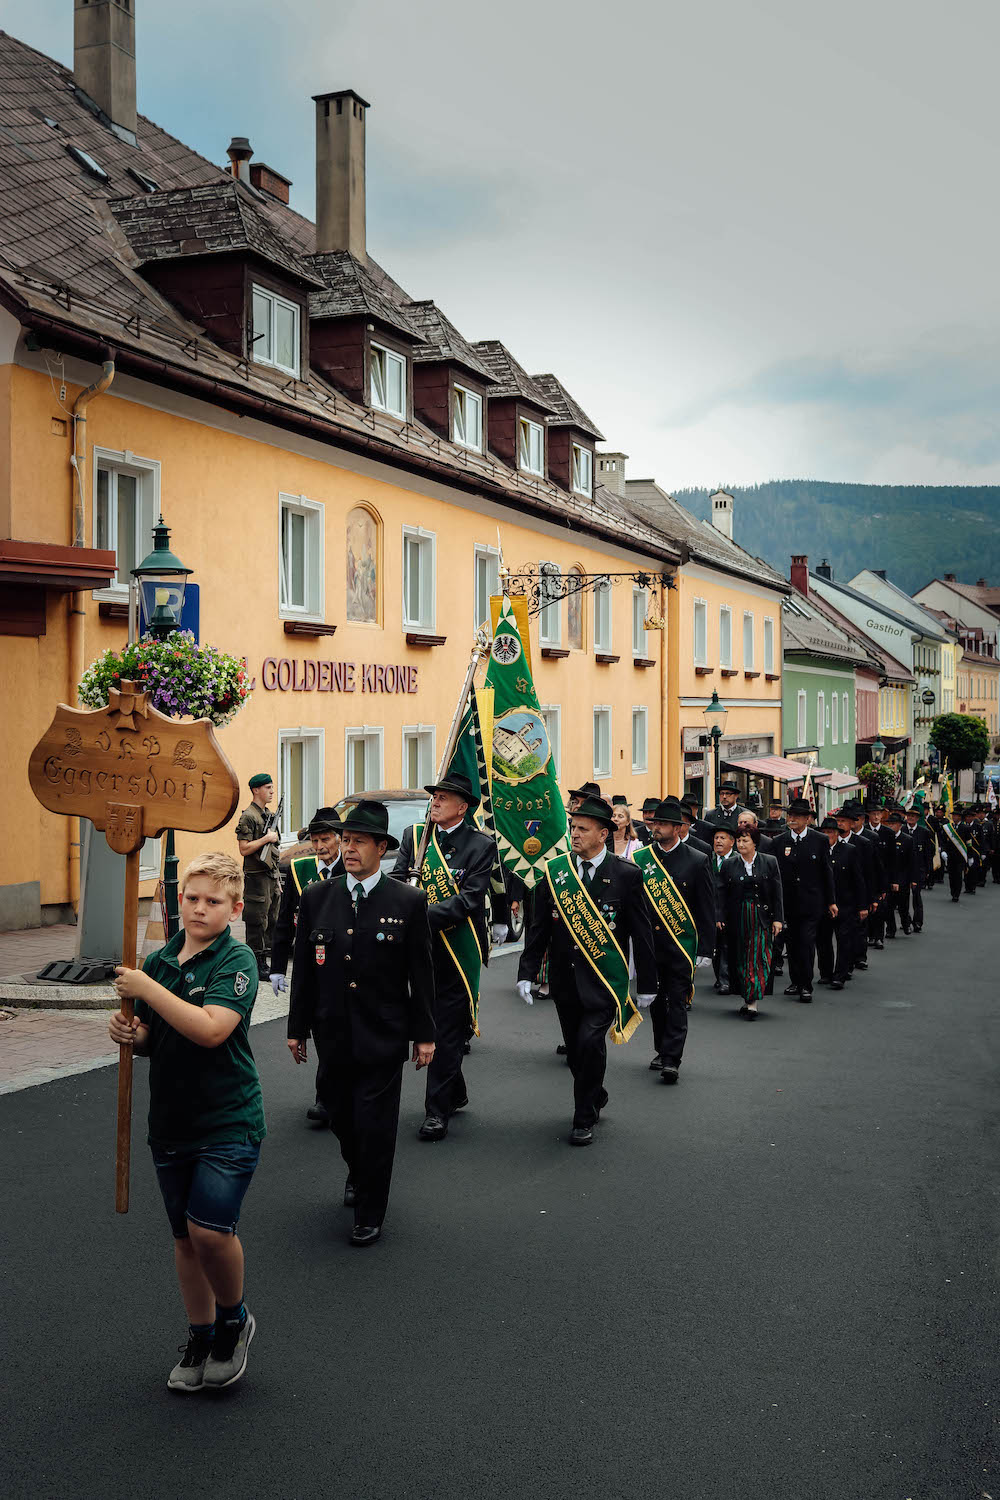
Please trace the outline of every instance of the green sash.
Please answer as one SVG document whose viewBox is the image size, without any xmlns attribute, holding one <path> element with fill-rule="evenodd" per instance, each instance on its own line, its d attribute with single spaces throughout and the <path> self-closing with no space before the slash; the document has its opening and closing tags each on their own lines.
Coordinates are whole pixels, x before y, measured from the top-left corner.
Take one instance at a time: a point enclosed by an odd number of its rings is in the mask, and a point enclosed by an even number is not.
<svg viewBox="0 0 1000 1500">
<path fill-rule="evenodd" d="M 641 1016 L 629 994 L 629 973 L 627 960 L 613 933 L 577 873 L 574 860 L 568 854 L 561 854 L 546 863 L 545 874 L 556 908 L 565 921 L 578 947 L 615 1000 L 617 1010 L 610 1034 L 614 1044 L 624 1044 L 641 1023 Z"/>
<path fill-rule="evenodd" d="M 478 936 L 471 918 L 467 917 L 463 923 L 447 932 L 441 931 L 437 933 L 453 962 L 468 996 L 474 1034 L 479 1037 L 478 1018 L 480 980 L 483 958 Z M 440 849 L 435 828 L 432 827 L 420 875 L 420 884 L 427 896 L 429 907 L 459 895 L 459 887 Z M 424 825 L 414 824 L 412 831 L 414 855 L 418 851 Z"/>
<path fill-rule="evenodd" d="M 301 856 L 291 862 L 291 873 L 297 890 L 300 896 L 305 886 L 315 882 L 319 877 L 318 862 L 315 856 Z"/>
<path fill-rule="evenodd" d="M 697 928 L 689 908 L 657 855 L 654 845 L 650 844 L 634 852 L 632 858 L 642 875 L 645 892 L 656 914 L 689 963 L 692 993 L 698 946 Z"/>
<path fill-rule="evenodd" d="M 948 819 L 944 822 L 943 829 L 950 841 L 960 854 L 964 863 L 968 864 L 970 862 L 968 849 L 964 841 L 962 840 L 950 819 Z"/>
</svg>

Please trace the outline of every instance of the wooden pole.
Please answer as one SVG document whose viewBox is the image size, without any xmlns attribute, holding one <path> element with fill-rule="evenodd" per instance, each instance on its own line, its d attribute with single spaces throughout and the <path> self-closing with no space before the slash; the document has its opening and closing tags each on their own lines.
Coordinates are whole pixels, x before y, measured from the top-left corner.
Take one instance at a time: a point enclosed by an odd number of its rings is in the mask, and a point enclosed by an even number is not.
<svg viewBox="0 0 1000 1500">
<path fill-rule="evenodd" d="M 118 1077 L 116 1166 L 116 1213 L 128 1213 L 129 1203 L 133 1064 L 133 1045 L 129 1043 L 120 1046 Z M 140 846 L 126 854 L 124 915 L 123 926 L 122 964 L 129 968 L 137 967 L 137 937 Z M 121 999 L 119 1008 L 128 1021 L 134 1017 L 134 1005 L 131 997 Z"/>
</svg>

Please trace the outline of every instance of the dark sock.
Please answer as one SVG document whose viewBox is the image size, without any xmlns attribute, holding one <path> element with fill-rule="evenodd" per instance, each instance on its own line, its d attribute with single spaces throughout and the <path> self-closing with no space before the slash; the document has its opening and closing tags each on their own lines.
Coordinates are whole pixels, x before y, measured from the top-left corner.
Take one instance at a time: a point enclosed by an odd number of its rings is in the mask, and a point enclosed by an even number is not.
<svg viewBox="0 0 1000 1500">
<path fill-rule="evenodd" d="M 214 1323 L 204 1324 L 193 1324 L 189 1325 L 189 1336 L 200 1352 L 210 1351 L 214 1343 L 215 1327 Z"/>
<path fill-rule="evenodd" d="M 240 1328 L 246 1320 L 246 1309 L 242 1298 L 232 1306 L 226 1306 L 216 1303 L 216 1320 L 215 1327 Z"/>
</svg>

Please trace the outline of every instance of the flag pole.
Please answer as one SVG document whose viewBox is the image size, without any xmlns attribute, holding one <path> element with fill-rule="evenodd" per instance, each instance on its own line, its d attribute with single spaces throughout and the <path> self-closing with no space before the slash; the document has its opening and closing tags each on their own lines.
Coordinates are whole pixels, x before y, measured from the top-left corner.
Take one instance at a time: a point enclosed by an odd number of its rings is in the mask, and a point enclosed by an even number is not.
<svg viewBox="0 0 1000 1500">
<path fill-rule="evenodd" d="M 461 721 L 482 655 L 488 650 L 488 640 L 485 631 L 480 630 L 477 634 L 472 650 L 470 661 L 452 721 L 438 772 L 438 781 L 447 773 L 456 746 Z M 430 816 L 425 817 L 419 848 L 414 852 L 414 859 L 409 878 L 411 884 L 418 884 L 431 832 Z"/>
</svg>

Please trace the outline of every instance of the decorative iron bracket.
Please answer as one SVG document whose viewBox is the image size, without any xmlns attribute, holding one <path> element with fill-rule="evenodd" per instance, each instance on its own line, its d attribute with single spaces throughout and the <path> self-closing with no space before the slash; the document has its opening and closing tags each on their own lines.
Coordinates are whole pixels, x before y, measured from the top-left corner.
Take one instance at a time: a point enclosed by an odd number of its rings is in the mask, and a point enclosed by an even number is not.
<svg viewBox="0 0 1000 1500">
<path fill-rule="evenodd" d="M 641 588 L 667 590 L 675 587 L 674 575 L 664 572 L 658 574 L 641 571 L 620 572 L 584 573 L 574 569 L 564 572 L 538 564 L 526 563 L 516 572 L 503 572 L 502 581 L 505 591 L 528 596 L 528 616 L 536 615 L 547 606 L 583 592 L 591 592 L 616 586 L 629 581 Z"/>
</svg>

